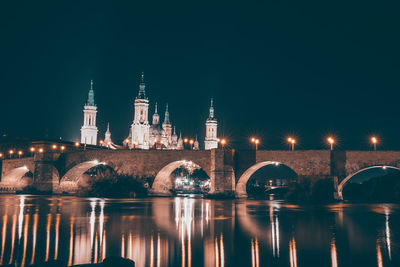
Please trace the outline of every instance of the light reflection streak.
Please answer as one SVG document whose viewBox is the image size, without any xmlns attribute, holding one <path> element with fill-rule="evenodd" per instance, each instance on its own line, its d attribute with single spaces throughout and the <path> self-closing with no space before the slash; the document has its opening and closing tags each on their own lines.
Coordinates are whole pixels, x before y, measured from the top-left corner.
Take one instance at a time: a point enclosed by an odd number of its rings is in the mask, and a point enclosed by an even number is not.
<svg viewBox="0 0 400 267">
<path fill-rule="evenodd" d="M 20 199 L 20 203 L 19 207 L 20 207 L 19 211 L 18 224 L 18 239 L 20 240 L 22 236 L 23 219 L 25 218 L 23 216 L 24 212 L 25 200 L 25 196 L 21 196 Z"/>
<path fill-rule="evenodd" d="M 157 239 L 157 267 L 160 267 L 161 265 L 161 246 L 160 235 L 158 232 Z"/>
<path fill-rule="evenodd" d="M 9 262 L 9 264 L 12 264 L 13 260 L 14 250 L 15 245 L 16 229 L 16 225 L 17 217 L 15 213 L 13 216 L 12 233 L 11 250 Z"/>
<path fill-rule="evenodd" d="M 224 249 L 223 236 L 221 232 L 220 240 L 220 244 L 221 260 L 221 267 L 224 267 L 225 265 Z M 258 243 L 257 244 L 258 246 Z"/>
<path fill-rule="evenodd" d="M 59 239 L 59 234 L 60 222 L 60 218 L 61 214 L 59 213 L 58 212 L 56 216 L 56 220 L 55 231 L 56 231 L 55 236 L 55 247 L 54 254 L 55 252 L 54 259 L 56 260 L 58 259 L 58 255 Z"/>
<path fill-rule="evenodd" d="M 153 267 L 154 267 L 154 244 L 153 235 L 151 235 L 150 248 L 150 266 Z"/>
<path fill-rule="evenodd" d="M 290 266 L 293 267 L 297 267 L 297 258 L 296 243 L 294 237 L 293 237 L 291 241 L 289 243 L 290 260 Z"/>
<path fill-rule="evenodd" d="M 97 231 L 95 235 L 94 248 L 94 260 L 93 258 L 94 263 L 98 263 L 98 250 L 99 252 L 98 243 L 98 234 Z"/>
<path fill-rule="evenodd" d="M 104 235 L 103 239 L 103 243 L 102 248 L 103 248 L 102 255 L 102 262 L 106 257 L 106 230 L 104 230 L 103 237 Z"/>
<path fill-rule="evenodd" d="M 335 238 L 333 238 L 331 242 L 331 261 L 332 267 L 338 267 L 337 253 L 335 241 Z"/>
<path fill-rule="evenodd" d="M 280 240 L 279 225 L 279 221 L 278 216 L 279 215 L 275 214 L 274 208 L 275 207 L 271 206 L 269 208 L 269 214 L 271 226 L 271 238 L 272 242 L 273 256 L 279 258 L 280 248 Z"/>
<path fill-rule="evenodd" d="M 94 243 L 94 237 L 95 219 L 95 213 L 96 201 L 91 201 L 90 206 L 91 204 L 90 222 L 90 237 L 91 255 L 91 263 L 93 263 L 94 259 L 94 252 L 93 247 Z"/>
<path fill-rule="evenodd" d="M 21 262 L 21 267 L 25 266 L 26 256 L 27 249 L 28 235 L 29 218 L 29 214 L 25 215 L 26 219 L 25 217 L 24 233 L 23 235 L 24 235 L 23 252 L 23 254 Z"/>
<path fill-rule="evenodd" d="M 35 255 L 36 247 L 37 237 L 38 219 L 39 217 L 37 211 L 36 212 L 33 216 L 34 223 L 33 224 L 33 228 L 32 233 L 33 231 L 32 249 L 32 253 L 30 265 L 33 265 L 35 260 Z"/>
<path fill-rule="evenodd" d="M 219 267 L 219 250 L 217 237 L 215 237 L 215 257 L 216 265 L 214 266 Z"/>
<path fill-rule="evenodd" d="M 377 261 L 378 267 L 383 267 L 382 255 L 381 250 L 379 243 L 377 243 L 377 248 L 376 246 L 377 252 Z"/>
<path fill-rule="evenodd" d="M 3 215 L 3 219 L 2 236 L 2 246 L 0 258 L 0 265 L 4 264 L 3 263 L 4 252 L 5 246 L 6 235 L 7 227 L 7 222 L 8 218 L 7 214 L 5 215 Z"/>
<path fill-rule="evenodd" d="M 100 208 L 99 225 L 100 241 L 100 248 L 103 244 L 103 237 L 104 221 L 104 205 L 105 203 L 103 199 L 100 203 Z M 102 257 L 103 259 L 103 256 Z"/>
<path fill-rule="evenodd" d="M 68 266 L 72 265 L 73 264 L 73 260 L 74 238 L 74 217 L 72 216 L 70 220 L 70 236 L 69 253 Z"/>
<path fill-rule="evenodd" d="M 125 240 L 124 233 L 122 233 L 121 240 L 121 257 L 124 258 L 125 258 Z"/>
<path fill-rule="evenodd" d="M 389 259 L 391 260 L 391 239 L 390 232 L 389 219 L 389 215 L 388 211 L 386 211 L 385 220 L 385 232 L 387 247 Z"/>
<path fill-rule="evenodd" d="M 45 262 L 47 262 L 49 258 L 50 244 L 50 234 L 52 215 L 50 214 L 47 215 L 46 233 L 46 249 Z"/>
<path fill-rule="evenodd" d="M 251 239 L 251 251 L 252 263 L 252 267 L 259 267 L 259 245 L 258 240 L 256 237 L 255 239 Z"/>
</svg>

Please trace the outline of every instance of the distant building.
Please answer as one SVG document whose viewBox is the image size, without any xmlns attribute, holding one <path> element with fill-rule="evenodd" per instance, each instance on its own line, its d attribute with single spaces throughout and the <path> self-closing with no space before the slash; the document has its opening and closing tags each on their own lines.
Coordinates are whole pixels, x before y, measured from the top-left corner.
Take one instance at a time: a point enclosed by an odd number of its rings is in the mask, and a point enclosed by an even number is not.
<svg viewBox="0 0 400 267">
<path fill-rule="evenodd" d="M 100 145 L 115 149 L 126 147 L 132 149 L 157 149 L 180 150 L 184 149 L 184 143 L 181 132 L 178 139 L 176 132 L 176 127 L 171 124 L 170 115 L 168 108 L 168 104 L 166 104 L 163 123 L 160 122 L 160 116 L 158 113 L 158 106 L 155 102 L 151 125 L 148 119 L 149 115 L 149 100 L 146 95 L 146 85 L 144 81 L 144 74 L 142 73 L 140 78 L 139 91 L 134 102 L 134 112 L 133 121 L 129 130 L 129 134 L 122 146 L 115 145 L 111 139 L 111 134 L 108 123 L 104 140 L 100 141 Z M 81 130 L 81 143 L 93 145 L 97 145 L 97 134 L 98 130 L 96 126 L 96 119 L 97 107 L 94 102 L 93 80 L 91 83 L 88 100 L 84 107 L 84 121 Z M 205 149 L 213 149 L 218 147 L 217 134 L 217 121 L 214 116 L 213 100 L 211 98 L 211 105 L 208 118 L 206 122 L 206 126 Z M 192 149 L 199 150 L 199 144 L 196 134 L 196 139 Z"/>
<path fill-rule="evenodd" d="M 97 145 L 97 136 L 98 130 L 96 126 L 96 122 L 97 106 L 95 105 L 94 98 L 93 81 L 91 81 L 91 84 L 88 96 L 88 100 L 84 107 L 83 111 L 84 115 L 83 125 L 81 128 L 81 143 L 91 145 Z"/>
</svg>

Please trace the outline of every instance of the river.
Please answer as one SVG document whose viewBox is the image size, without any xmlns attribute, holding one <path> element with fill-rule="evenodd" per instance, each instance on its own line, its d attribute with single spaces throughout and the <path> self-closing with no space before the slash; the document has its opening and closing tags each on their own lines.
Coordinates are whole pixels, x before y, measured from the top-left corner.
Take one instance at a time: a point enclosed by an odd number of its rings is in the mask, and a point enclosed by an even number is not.
<svg viewBox="0 0 400 267">
<path fill-rule="evenodd" d="M 135 260 L 137 266 L 219 266 L 333 266 L 400 266 L 400 206 L 389 204 L 364 204 L 296 205 L 279 201 L 257 200 L 212 200 L 197 198 L 110 199 L 46 196 L 12 195 L 0 195 L 0 240 L 1 244 L 0 265 L 14 264 L 18 266 L 26 266 L 56 259 L 65 265 L 101 262 L 106 256 L 117 255 Z"/>
</svg>

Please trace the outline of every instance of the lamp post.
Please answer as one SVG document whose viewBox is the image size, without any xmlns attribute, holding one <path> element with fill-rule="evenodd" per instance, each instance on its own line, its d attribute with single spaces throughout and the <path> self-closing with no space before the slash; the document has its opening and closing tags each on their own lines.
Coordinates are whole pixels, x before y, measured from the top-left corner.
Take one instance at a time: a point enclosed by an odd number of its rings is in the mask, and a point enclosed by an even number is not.
<svg viewBox="0 0 400 267">
<path fill-rule="evenodd" d="M 226 139 L 221 139 L 220 142 L 223 149 L 226 143 Z"/>
<path fill-rule="evenodd" d="M 335 142 L 334 138 L 332 137 L 328 137 L 327 139 L 327 143 L 328 142 L 330 146 L 330 150 L 332 151 L 333 150 L 333 146 Z"/>
<path fill-rule="evenodd" d="M 288 141 L 291 147 L 291 150 L 294 151 L 294 146 L 296 142 L 295 138 L 290 137 L 289 136 Z"/>
<path fill-rule="evenodd" d="M 373 144 L 373 148 L 375 152 L 376 150 L 376 146 L 378 142 L 378 141 L 377 137 L 373 136 L 372 138 L 371 136 L 371 143 Z"/>
<path fill-rule="evenodd" d="M 18 151 L 18 157 L 21 158 L 21 155 L 24 153 L 22 151 Z"/>
<path fill-rule="evenodd" d="M 9 154 L 11 159 L 13 157 L 11 156 L 15 153 L 14 152 L 13 150 L 9 150 Z"/>
<path fill-rule="evenodd" d="M 260 142 L 261 141 L 257 138 L 253 137 L 250 139 L 251 142 L 255 144 L 255 150 L 257 151 L 258 150 L 258 146 Z"/>
</svg>

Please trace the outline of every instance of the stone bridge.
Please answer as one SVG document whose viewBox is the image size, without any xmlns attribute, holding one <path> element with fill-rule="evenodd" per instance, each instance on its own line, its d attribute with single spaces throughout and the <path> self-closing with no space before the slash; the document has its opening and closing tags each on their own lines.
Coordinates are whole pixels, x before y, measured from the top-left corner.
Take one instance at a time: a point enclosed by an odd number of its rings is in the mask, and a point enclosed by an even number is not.
<svg viewBox="0 0 400 267">
<path fill-rule="evenodd" d="M 318 179 L 335 178 L 339 181 L 337 188 L 339 198 L 345 183 L 356 173 L 364 169 L 377 166 L 388 166 L 400 169 L 400 151 L 338 151 L 316 150 L 280 151 L 267 150 L 247 151 L 225 149 L 203 150 L 184 150 L 180 151 L 168 150 L 106 150 L 102 149 L 61 153 L 36 153 L 33 157 L 20 159 L 8 159 L 2 161 L 0 188 L 2 191 L 15 192 L 23 189 L 28 186 L 32 186 L 40 191 L 52 193 L 75 193 L 79 186 L 82 174 L 91 168 L 101 164 L 109 166 L 119 174 L 124 174 L 141 177 L 155 177 L 152 189 L 153 193 L 159 195 L 168 195 L 173 185 L 171 173 L 177 168 L 188 162 L 192 162 L 201 167 L 210 178 L 211 185 L 210 193 L 219 193 L 234 192 L 239 197 L 247 197 L 246 184 L 249 179 L 258 169 L 271 164 L 284 164 L 297 173 L 299 180 L 306 179 Z"/>
</svg>

